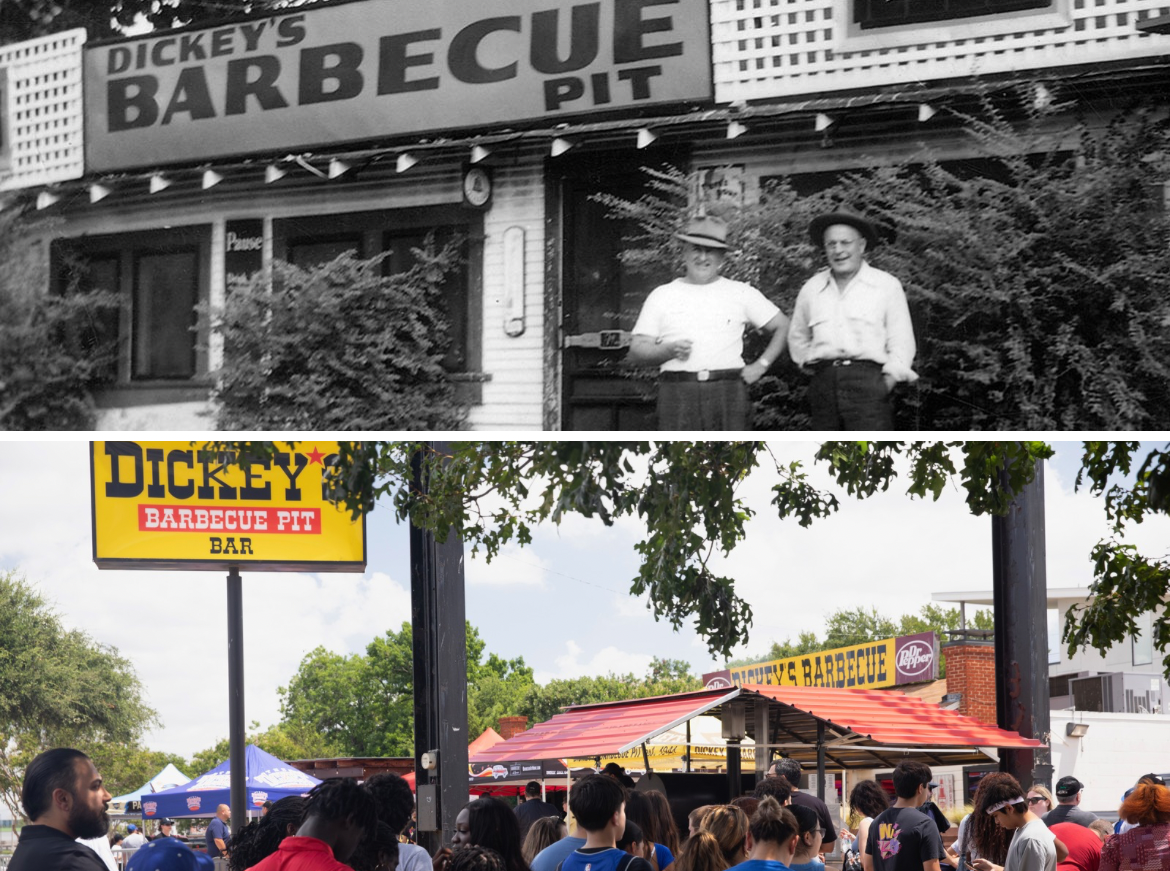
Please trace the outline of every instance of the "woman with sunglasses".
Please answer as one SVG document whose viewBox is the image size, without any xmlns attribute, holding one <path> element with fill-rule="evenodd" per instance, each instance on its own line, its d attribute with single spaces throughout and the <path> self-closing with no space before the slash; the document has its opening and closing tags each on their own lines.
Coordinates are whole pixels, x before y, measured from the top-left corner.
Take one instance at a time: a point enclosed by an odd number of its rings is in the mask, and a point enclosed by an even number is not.
<svg viewBox="0 0 1170 871">
<path fill-rule="evenodd" d="M 819 857 L 824 832 L 817 813 L 813 808 L 801 805 L 793 805 L 789 807 L 797 821 L 800 839 L 789 871 L 824 871 L 825 866 Z"/>
<path fill-rule="evenodd" d="M 1049 812 L 1052 808 L 1056 806 L 1056 802 L 1051 793 L 1045 786 L 1038 784 L 1033 784 L 1028 791 L 1026 797 L 1029 808 L 1037 816 L 1042 817 Z"/>
</svg>

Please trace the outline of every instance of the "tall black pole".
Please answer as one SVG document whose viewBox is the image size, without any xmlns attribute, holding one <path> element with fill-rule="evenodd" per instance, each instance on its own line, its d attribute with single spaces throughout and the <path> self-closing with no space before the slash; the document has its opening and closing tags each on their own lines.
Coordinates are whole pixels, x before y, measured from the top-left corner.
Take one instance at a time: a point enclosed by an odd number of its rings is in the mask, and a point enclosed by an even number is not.
<svg viewBox="0 0 1170 871">
<path fill-rule="evenodd" d="M 1015 495 L 1006 516 L 993 518 L 993 586 L 997 720 L 1000 727 L 1018 732 L 1021 736 L 1049 741 L 1050 723 L 1048 669 L 1046 562 L 1043 461 L 1037 462 L 1035 479 Z M 1052 767 L 1049 746 L 1034 750 L 1000 748 L 1000 769 L 1013 775 L 1025 789 L 1033 783 L 1051 786 Z"/>
<path fill-rule="evenodd" d="M 457 813 L 468 800 L 467 652 L 466 647 L 463 542 L 453 531 L 443 543 L 436 542 L 434 535 L 410 526 L 415 745 L 415 764 L 418 810 L 418 843 L 432 853 L 451 838 Z M 422 455 L 415 454 L 413 465 L 415 489 L 425 492 L 428 485 Z M 425 447 L 436 456 L 450 455 L 449 442 L 430 442 Z M 423 754 L 437 752 L 437 765 L 429 769 L 423 767 Z"/>
<path fill-rule="evenodd" d="M 231 830 L 234 835 L 246 822 L 246 789 L 244 711 L 244 671 L 242 597 L 242 583 L 238 567 L 230 567 L 227 579 L 229 727 L 230 792 Z"/>
</svg>

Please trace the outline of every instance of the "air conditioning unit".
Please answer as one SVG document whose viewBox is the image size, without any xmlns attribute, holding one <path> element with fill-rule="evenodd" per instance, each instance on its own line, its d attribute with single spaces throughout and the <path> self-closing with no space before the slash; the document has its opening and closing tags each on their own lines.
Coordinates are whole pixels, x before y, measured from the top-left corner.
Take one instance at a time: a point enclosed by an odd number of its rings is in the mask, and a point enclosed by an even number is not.
<svg viewBox="0 0 1170 871">
<path fill-rule="evenodd" d="M 1154 674 L 1110 673 L 1068 680 L 1070 691 L 1076 710 L 1122 713 L 1170 713 L 1170 688 L 1163 677 Z"/>
</svg>

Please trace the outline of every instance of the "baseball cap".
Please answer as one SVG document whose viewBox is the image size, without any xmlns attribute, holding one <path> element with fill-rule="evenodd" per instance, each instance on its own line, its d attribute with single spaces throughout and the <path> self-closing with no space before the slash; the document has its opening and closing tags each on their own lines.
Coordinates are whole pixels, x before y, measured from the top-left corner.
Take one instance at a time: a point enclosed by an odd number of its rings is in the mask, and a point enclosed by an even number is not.
<svg viewBox="0 0 1170 871">
<path fill-rule="evenodd" d="M 933 790 L 939 788 L 939 783 L 934 781 L 930 781 L 927 785 L 928 785 L 928 789 Z"/>
<path fill-rule="evenodd" d="M 1078 779 L 1072 776 L 1066 776 L 1059 779 L 1054 790 L 1054 794 L 1059 798 L 1070 798 L 1076 795 L 1083 790 L 1084 786 Z"/>
<path fill-rule="evenodd" d="M 170 818 L 164 818 L 159 821 L 159 826 L 165 825 L 169 825 L 173 826 L 176 822 Z"/>
<path fill-rule="evenodd" d="M 137 828 L 135 824 L 131 823 L 132 824 L 128 824 L 127 829 L 128 832 L 134 832 L 138 829 Z"/>
<path fill-rule="evenodd" d="M 213 871 L 215 864 L 211 857 L 204 853 L 197 853 L 180 841 L 172 837 L 163 837 L 150 842 L 137 850 L 126 866 L 126 871 Z"/>
</svg>

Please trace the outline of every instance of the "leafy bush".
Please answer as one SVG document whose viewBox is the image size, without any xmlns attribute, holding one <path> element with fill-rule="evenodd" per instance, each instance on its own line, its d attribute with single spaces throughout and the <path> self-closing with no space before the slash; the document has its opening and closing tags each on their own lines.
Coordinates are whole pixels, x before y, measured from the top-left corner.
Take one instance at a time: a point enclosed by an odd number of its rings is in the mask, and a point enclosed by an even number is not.
<svg viewBox="0 0 1170 871">
<path fill-rule="evenodd" d="M 448 346 L 447 327 L 437 296 L 438 279 L 456 264 L 456 250 L 453 244 L 438 252 L 418 251 L 419 264 L 404 274 L 383 276 L 384 255 L 362 260 L 348 252 L 325 264 L 305 269 L 281 262 L 273 263 L 270 289 L 263 273 L 232 284 L 224 311 L 216 314 L 224 340 L 225 358 L 216 395 L 219 404 L 218 426 L 223 429 L 291 429 L 306 430 L 455 429 L 466 416 L 440 363 Z"/>
<path fill-rule="evenodd" d="M 963 430 L 1152 429 L 1170 424 L 1170 225 L 1161 200 L 1170 167 L 1168 124 L 1141 108 L 1122 113 L 1102 133 L 1082 127 L 1052 136 L 1052 114 L 1069 107 L 1025 108 L 1022 122 L 1014 123 L 988 98 L 979 117 L 965 118 L 966 130 L 983 154 L 982 174 L 968 178 L 925 153 L 898 165 L 849 174 L 820 194 L 800 198 L 784 180 L 764 192 L 761 202 L 728 214 L 735 246 L 723 274 L 754 284 L 789 314 L 802 281 L 824 265 L 822 254 L 806 239 L 809 219 L 844 202 L 897 233 L 897 240 L 876 248 L 869 261 L 899 277 L 907 291 L 918 341 L 918 384 L 900 388 L 896 411 L 897 428 Z M 670 237 L 685 222 L 686 174 L 653 172 L 653 193 L 635 202 L 605 197 L 615 217 L 638 219 L 642 228 L 625 256 L 635 267 L 660 271 L 677 263 L 677 247 Z M 807 429 L 805 381 L 787 367 L 760 381 L 752 391 L 757 401 L 756 426 L 769 429 Z M 1018 104 L 1033 106 L 1026 88 Z"/>
<path fill-rule="evenodd" d="M 31 232 L 18 209 L 0 207 L 0 308 L 4 313 L 0 321 L 0 429 L 17 431 L 40 430 L 93 430 L 96 416 L 91 392 L 107 378 L 117 350 L 112 338 L 101 338 L 102 314 L 118 306 L 118 296 L 108 291 L 77 294 L 81 270 L 74 270 L 64 296 L 48 295 L 43 290 L 49 283 L 43 264 L 30 244 Z"/>
</svg>

